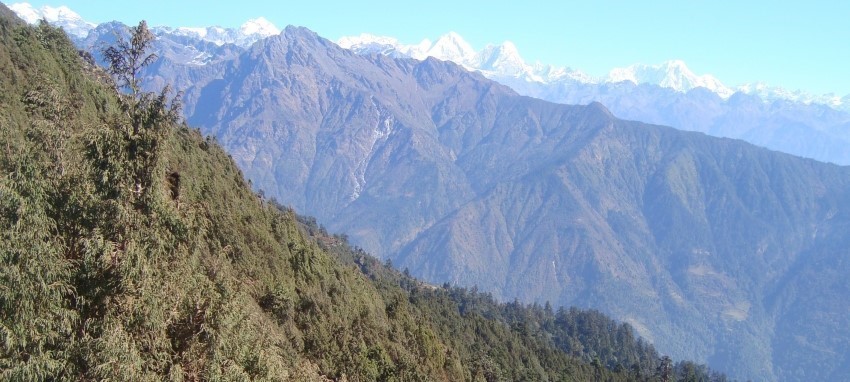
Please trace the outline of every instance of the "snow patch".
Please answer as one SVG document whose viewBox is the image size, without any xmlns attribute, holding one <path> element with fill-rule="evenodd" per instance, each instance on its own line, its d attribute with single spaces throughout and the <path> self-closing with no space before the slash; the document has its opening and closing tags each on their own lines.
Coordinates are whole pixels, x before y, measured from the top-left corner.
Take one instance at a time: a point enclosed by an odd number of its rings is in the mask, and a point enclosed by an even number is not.
<svg viewBox="0 0 850 382">
<path fill-rule="evenodd" d="M 370 97 L 371 104 L 375 112 L 375 116 L 377 122 L 370 132 L 366 144 L 362 147 L 363 153 L 358 162 L 352 175 L 354 182 L 354 186 L 349 201 L 352 202 L 359 198 L 366 185 L 365 175 L 368 165 L 370 159 L 374 153 L 375 148 L 379 142 L 386 140 L 393 131 L 396 122 L 392 114 L 388 112 L 376 103 L 374 98 Z"/>
</svg>

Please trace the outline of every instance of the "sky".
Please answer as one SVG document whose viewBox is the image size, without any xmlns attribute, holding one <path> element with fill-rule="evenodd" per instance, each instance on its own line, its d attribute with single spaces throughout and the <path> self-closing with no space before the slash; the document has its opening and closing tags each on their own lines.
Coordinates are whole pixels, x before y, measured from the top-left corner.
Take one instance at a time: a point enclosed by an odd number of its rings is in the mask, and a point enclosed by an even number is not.
<svg viewBox="0 0 850 382">
<path fill-rule="evenodd" d="M 695 74 L 711 74 L 729 86 L 759 81 L 793 90 L 801 89 L 816 94 L 834 93 L 842 96 L 850 93 L 850 2 L 837 0 L 779 1 L 620 0 L 540 1 L 379 0 L 341 1 L 304 0 L 294 1 L 260 1 L 246 0 L 227 2 L 188 0 L 105 1 L 100 0 L 27 1 L 37 7 L 66 5 L 86 19 L 95 23 L 116 20 L 133 25 L 143 18 L 151 25 L 237 27 L 249 19 L 262 16 L 282 29 L 287 25 L 304 26 L 331 40 L 363 33 L 396 37 L 403 43 L 412 44 L 427 38 L 433 40 L 450 31 L 457 32 L 477 50 L 507 40 L 514 42 L 524 59 L 577 69 L 595 76 L 605 75 L 610 69 L 638 63 L 657 64 L 673 59 L 683 60 Z"/>
</svg>

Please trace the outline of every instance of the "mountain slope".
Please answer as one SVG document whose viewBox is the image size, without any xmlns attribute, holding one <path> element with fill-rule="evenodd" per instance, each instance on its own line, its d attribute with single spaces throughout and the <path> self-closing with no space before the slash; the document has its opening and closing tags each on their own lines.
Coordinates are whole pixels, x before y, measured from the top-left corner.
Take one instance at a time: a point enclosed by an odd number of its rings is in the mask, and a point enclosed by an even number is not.
<svg viewBox="0 0 850 382">
<path fill-rule="evenodd" d="M 639 376 L 657 381 L 656 366 L 671 365 L 629 329 L 597 313 L 497 303 L 485 295 L 458 288 L 436 288 L 389 269 L 286 209 L 255 195 L 229 156 L 210 139 L 174 122 L 167 100 L 153 95 L 119 96 L 98 68 L 85 63 L 62 32 L 45 25 L 28 28 L 0 4 L 0 174 L 0 374 L 3 380 L 287 380 L 310 381 L 508 380 L 625 381 Z M 707 379 L 711 371 L 692 363 L 680 361 L 669 374 L 678 380 L 694 375 Z"/>
<path fill-rule="evenodd" d="M 211 66 L 224 77 L 201 80 L 188 93 L 188 120 L 216 136 L 259 189 L 315 216 L 335 231 L 346 232 L 355 243 L 433 281 L 477 285 L 501 298 L 596 307 L 628 322 L 666 351 L 710 361 L 742 378 L 796 380 L 815 377 L 834 378 L 847 371 L 841 357 L 850 337 L 840 311 L 844 285 L 831 270 L 846 270 L 841 229 L 847 222 L 848 169 L 763 150 L 740 142 L 618 120 L 600 105 L 564 106 L 528 98 L 452 64 L 433 59 L 418 61 L 376 55 L 358 56 L 302 28 L 289 27 L 280 35 L 261 41 L 236 59 Z M 833 312 L 817 326 L 791 324 L 815 312 Z M 821 298 L 805 300 L 799 292 L 815 286 Z"/>
</svg>

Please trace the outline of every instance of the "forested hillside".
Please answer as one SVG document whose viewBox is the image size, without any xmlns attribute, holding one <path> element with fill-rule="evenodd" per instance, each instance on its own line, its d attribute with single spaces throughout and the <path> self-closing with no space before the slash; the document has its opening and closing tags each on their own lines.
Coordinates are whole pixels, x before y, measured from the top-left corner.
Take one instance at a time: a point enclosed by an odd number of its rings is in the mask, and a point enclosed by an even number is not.
<svg viewBox="0 0 850 382">
<path fill-rule="evenodd" d="M 710 371 L 688 362 L 673 366 L 625 327 L 597 313 L 498 303 L 478 292 L 426 285 L 384 266 L 313 225 L 300 223 L 293 211 L 255 195 L 229 156 L 214 141 L 179 122 L 179 105 L 167 90 L 155 94 L 138 91 L 134 70 L 149 60 L 136 42 L 117 49 L 111 76 L 81 58 L 62 32 L 46 25 L 33 28 L 21 24 L 0 4 L 0 264 L 0 379 L 15 381 L 44 380 L 347 380 L 351 381 L 466 380 L 587 381 L 661 380 L 674 376 L 707 379 Z"/>
</svg>

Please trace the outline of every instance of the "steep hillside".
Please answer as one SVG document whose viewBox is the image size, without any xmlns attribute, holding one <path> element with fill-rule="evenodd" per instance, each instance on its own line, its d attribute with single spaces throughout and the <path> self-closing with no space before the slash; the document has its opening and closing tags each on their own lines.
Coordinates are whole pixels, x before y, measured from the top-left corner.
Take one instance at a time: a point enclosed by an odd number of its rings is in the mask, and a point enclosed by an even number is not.
<svg viewBox="0 0 850 382">
<path fill-rule="evenodd" d="M 601 105 L 565 106 L 528 98 L 450 63 L 428 58 L 424 61 L 355 55 L 303 28 L 288 27 L 282 34 L 260 41 L 238 58 L 202 68 L 222 75 L 201 77 L 187 93 L 187 120 L 217 137 L 258 189 L 316 217 L 334 231 L 346 232 L 355 244 L 388 258 L 433 282 L 477 285 L 500 299 L 594 307 L 630 323 L 664 351 L 708 361 L 743 378 L 758 380 L 830 379 L 848 373 L 845 350 L 850 342 L 849 321 L 843 311 L 847 285 L 837 276 L 847 269 L 844 229 L 847 223 L 849 169 L 768 151 L 741 142 L 619 120 Z"/>
<path fill-rule="evenodd" d="M 672 364 L 635 336 L 630 328 L 593 312 L 498 304 L 485 295 L 456 288 L 435 288 L 380 265 L 377 261 L 312 226 L 300 224 L 294 212 L 255 195 L 229 156 L 212 140 L 179 123 L 168 92 L 118 95 L 101 69 L 85 64 L 62 32 L 45 25 L 30 29 L 11 17 L 0 4 L 0 289 L 0 375 L 3 380 L 339 380 L 362 381 L 458 380 L 613 381 L 709 377 L 708 369 L 688 362 Z"/>
</svg>

